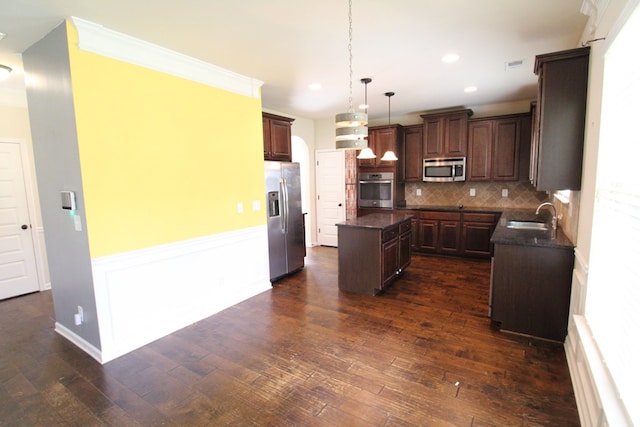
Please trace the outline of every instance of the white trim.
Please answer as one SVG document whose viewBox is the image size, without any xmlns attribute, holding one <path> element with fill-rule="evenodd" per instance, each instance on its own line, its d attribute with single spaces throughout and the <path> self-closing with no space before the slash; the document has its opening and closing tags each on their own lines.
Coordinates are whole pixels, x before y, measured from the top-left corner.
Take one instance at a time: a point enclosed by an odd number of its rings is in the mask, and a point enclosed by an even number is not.
<svg viewBox="0 0 640 427">
<path fill-rule="evenodd" d="M 253 98 L 260 98 L 260 88 L 263 82 L 205 62 L 200 60 L 142 40 L 106 28 L 98 24 L 75 17 L 70 18 L 78 33 L 78 47 L 83 50 L 172 75 Z"/>
<path fill-rule="evenodd" d="M 604 48 L 605 56 L 612 44 L 615 40 L 618 34 L 624 26 L 636 8 L 640 6 L 640 0 L 627 0 L 627 3 L 615 23 L 609 31 L 606 39 Z"/>
<path fill-rule="evenodd" d="M 93 259 L 92 266 L 97 315 L 100 332 L 102 364 L 205 318 L 262 292 L 270 290 L 267 229 L 265 225 L 254 227 Z"/>
<path fill-rule="evenodd" d="M 94 346 L 90 343 L 57 321 L 55 324 L 55 331 L 62 336 L 70 341 L 88 354 L 96 360 L 101 363 L 103 363 L 102 358 L 101 351 Z"/>
<path fill-rule="evenodd" d="M 568 364 L 582 426 L 614 426 L 619 427 L 634 426 L 626 413 L 623 402 L 619 399 L 617 390 L 604 362 L 584 316 L 574 315 L 572 319 L 570 331 L 565 346 Z"/>
</svg>

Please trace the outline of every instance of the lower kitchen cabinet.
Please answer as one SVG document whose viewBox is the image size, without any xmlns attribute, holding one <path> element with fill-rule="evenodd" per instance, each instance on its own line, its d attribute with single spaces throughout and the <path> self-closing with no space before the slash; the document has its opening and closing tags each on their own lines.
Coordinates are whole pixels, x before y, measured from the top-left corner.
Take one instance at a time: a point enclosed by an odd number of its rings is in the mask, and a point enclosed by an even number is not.
<svg viewBox="0 0 640 427">
<path fill-rule="evenodd" d="M 383 232 L 382 262 L 383 266 L 383 287 L 389 284 L 410 264 L 411 250 L 411 221 L 407 220 L 390 229 Z"/>
<path fill-rule="evenodd" d="M 460 254 L 460 244 L 461 214 L 457 212 L 422 211 L 417 222 L 418 228 L 418 251 L 422 252 L 455 255 Z"/>
<path fill-rule="evenodd" d="M 462 255 L 472 257 L 490 258 L 492 254 L 492 245 L 490 241 L 491 237 L 496 225 L 499 215 L 492 213 L 463 213 L 462 228 Z"/>
<path fill-rule="evenodd" d="M 540 246 L 526 246 L 502 244 L 496 243 L 492 263 L 491 296 L 491 317 L 493 325 L 499 329 L 533 336 L 556 341 L 564 341 L 567 331 L 574 255 L 572 249 Z"/>
<path fill-rule="evenodd" d="M 473 212 L 455 211 L 403 210 L 395 210 L 395 212 L 414 216 L 411 221 L 410 247 L 412 251 L 424 253 L 481 258 L 491 258 L 493 251 L 493 246 L 490 240 L 500 216 L 499 212 Z"/>
</svg>

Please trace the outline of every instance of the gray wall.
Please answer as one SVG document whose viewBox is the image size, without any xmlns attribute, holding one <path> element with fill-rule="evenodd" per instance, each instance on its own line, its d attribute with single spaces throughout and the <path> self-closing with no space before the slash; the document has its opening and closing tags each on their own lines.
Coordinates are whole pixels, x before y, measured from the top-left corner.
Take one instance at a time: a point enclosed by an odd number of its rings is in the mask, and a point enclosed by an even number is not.
<svg viewBox="0 0 640 427">
<path fill-rule="evenodd" d="M 25 52 L 23 56 L 27 88 L 27 97 L 33 144 L 36 172 L 55 311 L 56 321 L 75 333 L 98 349 L 101 350 L 87 234 L 85 228 L 85 214 L 71 83 L 66 26 L 64 22 Z M 69 210 L 62 210 L 60 194 L 62 190 L 76 191 L 77 211 L 82 223 L 82 231 L 75 230 L 73 217 Z M 74 324 L 74 317 L 78 306 L 83 306 L 85 323 L 79 327 Z"/>
</svg>

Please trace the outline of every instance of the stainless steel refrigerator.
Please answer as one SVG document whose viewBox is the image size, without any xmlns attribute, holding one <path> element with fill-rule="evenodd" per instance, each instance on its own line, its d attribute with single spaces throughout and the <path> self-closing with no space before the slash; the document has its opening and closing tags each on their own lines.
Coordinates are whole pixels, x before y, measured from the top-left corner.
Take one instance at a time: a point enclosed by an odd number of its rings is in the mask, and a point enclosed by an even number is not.
<svg viewBox="0 0 640 427">
<path fill-rule="evenodd" d="M 273 282 L 304 267 L 304 258 L 306 254 L 304 228 L 304 217 L 301 206 L 301 192 L 300 169 L 298 163 L 285 162 L 265 161 L 266 198 L 269 254 L 270 278 Z"/>
</svg>

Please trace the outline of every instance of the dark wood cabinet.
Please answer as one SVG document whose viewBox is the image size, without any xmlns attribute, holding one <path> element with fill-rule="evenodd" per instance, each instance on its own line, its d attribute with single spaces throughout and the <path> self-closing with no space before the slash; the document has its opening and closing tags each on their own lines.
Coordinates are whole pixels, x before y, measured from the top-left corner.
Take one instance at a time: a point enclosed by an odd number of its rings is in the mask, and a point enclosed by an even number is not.
<svg viewBox="0 0 640 427">
<path fill-rule="evenodd" d="M 509 245 L 496 243 L 492 263 L 491 304 L 491 317 L 493 325 L 500 329 L 534 336 L 557 341 L 564 341 L 567 331 L 574 255 L 572 249 L 535 246 Z"/>
<path fill-rule="evenodd" d="M 400 160 L 402 154 L 400 151 L 402 132 L 402 126 L 395 124 L 391 125 L 383 126 L 370 127 L 368 133 L 368 145 L 376 155 L 376 159 L 358 159 L 358 167 L 366 171 L 370 169 L 379 169 L 392 170 L 396 171 L 398 162 L 396 161 L 386 161 L 380 160 L 386 151 L 393 151 Z"/>
<path fill-rule="evenodd" d="M 493 248 L 490 240 L 498 219 L 499 215 L 494 213 L 463 213 L 462 218 L 462 255 L 469 257 L 491 258 Z"/>
<path fill-rule="evenodd" d="M 449 157 L 458 157 L 467 155 L 467 143 L 468 119 L 472 112 L 469 108 L 463 110 L 459 110 L 421 115 L 423 119 L 423 143 L 422 154 L 424 158 Z"/>
<path fill-rule="evenodd" d="M 263 138 L 264 160 L 287 161 L 291 161 L 291 126 L 294 119 L 262 112 L 263 122 Z"/>
<path fill-rule="evenodd" d="M 531 158 L 532 163 L 530 180 L 539 191 L 572 190 L 580 190 L 581 184 L 587 94 L 589 59 L 589 47 L 568 50 L 536 56 L 534 70 L 538 77 L 538 95 L 534 122 L 536 126 L 532 143 Z"/>
<path fill-rule="evenodd" d="M 517 181 L 526 174 L 520 172 L 521 165 L 527 164 L 529 156 L 530 122 L 531 124 L 530 114 L 523 114 L 486 118 L 469 121 L 468 140 L 467 175 L 467 181 Z M 528 168 L 524 169 L 528 173 Z"/>
<path fill-rule="evenodd" d="M 339 288 L 345 291 L 375 295 L 389 285 L 411 264 L 411 218 L 404 214 L 394 215 L 388 215 L 380 214 L 353 221 L 348 225 L 338 224 L 338 234 Z"/>
<path fill-rule="evenodd" d="M 418 251 L 422 252 L 455 255 L 460 255 L 460 242 L 461 218 L 460 213 L 454 212 L 426 211 L 421 211 L 417 224 L 418 230 L 417 247 Z"/>
<path fill-rule="evenodd" d="M 383 238 L 382 257 L 383 271 L 382 275 L 383 279 L 383 287 L 389 284 L 410 264 L 411 248 L 411 220 L 407 220 L 383 232 Z"/>
<path fill-rule="evenodd" d="M 423 157 L 422 153 L 423 145 L 423 125 L 413 125 L 404 127 L 403 134 L 403 154 L 402 159 L 404 162 L 404 182 L 422 182 L 423 174 Z"/>
<path fill-rule="evenodd" d="M 398 238 L 398 270 L 402 271 L 408 267 L 411 263 L 412 243 L 413 235 L 412 220 L 400 224 L 400 234 Z"/>
<path fill-rule="evenodd" d="M 403 127 L 396 124 L 379 126 L 369 128 L 368 145 L 376 155 L 376 159 L 358 159 L 358 173 L 385 172 L 393 172 L 394 178 L 393 207 L 401 206 L 404 201 L 404 166 L 401 140 L 403 131 Z M 386 151 L 393 151 L 398 158 L 398 161 L 393 161 L 381 160 Z M 358 213 L 359 217 L 362 214 Z"/>
<path fill-rule="evenodd" d="M 490 258 L 494 249 L 490 240 L 497 223 L 500 213 L 494 212 L 424 211 L 396 210 L 396 212 L 412 215 L 411 226 L 410 245 L 411 250 L 417 252 L 481 258 Z"/>
</svg>

